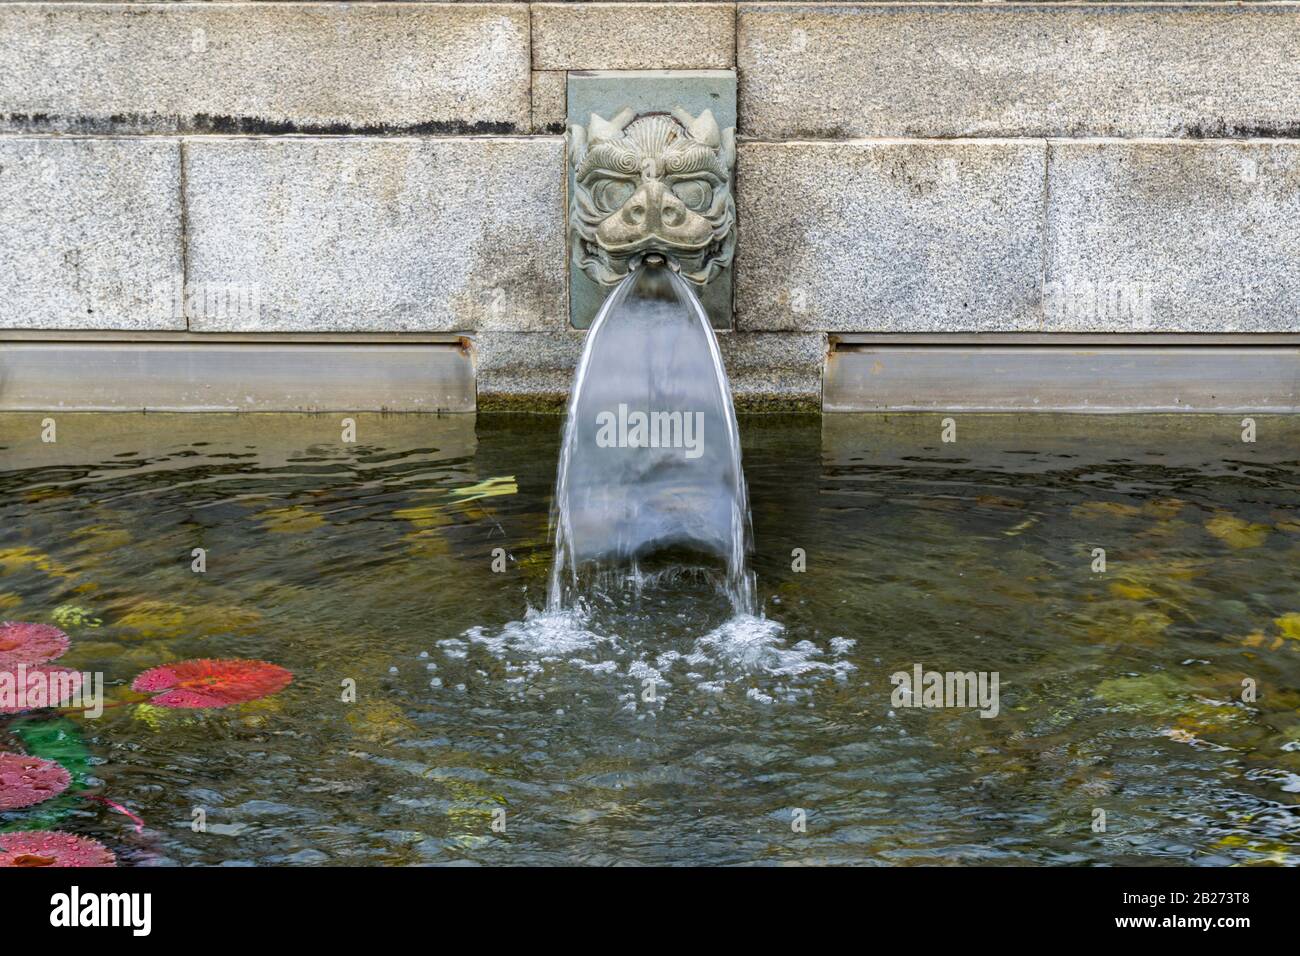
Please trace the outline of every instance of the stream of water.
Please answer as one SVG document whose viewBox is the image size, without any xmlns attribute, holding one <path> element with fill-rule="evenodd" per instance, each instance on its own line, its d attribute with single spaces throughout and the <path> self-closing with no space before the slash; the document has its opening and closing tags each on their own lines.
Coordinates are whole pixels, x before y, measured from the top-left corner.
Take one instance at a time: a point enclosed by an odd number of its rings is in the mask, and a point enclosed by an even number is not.
<svg viewBox="0 0 1300 956">
<path fill-rule="evenodd" d="M 705 555 L 720 558 L 725 565 L 721 584 L 737 614 L 751 616 L 756 612 L 755 583 L 745 564 L 752 540 L 738 429 L 725 369 L 709 319 L 689 284 L 667 267 L 643 267 L 626 277 L 605 301 L 591 328 L 575 375 L 560 452 L 554 501 L 555 559 L 547 607 L 554 612 L 571 606 L 587 592 L 640 586 L 646 576 L 642 566 L 661 552 L 671 555 L 658 572 L 676 577 L 688 572 L 709 573 Z"/>
</svg>

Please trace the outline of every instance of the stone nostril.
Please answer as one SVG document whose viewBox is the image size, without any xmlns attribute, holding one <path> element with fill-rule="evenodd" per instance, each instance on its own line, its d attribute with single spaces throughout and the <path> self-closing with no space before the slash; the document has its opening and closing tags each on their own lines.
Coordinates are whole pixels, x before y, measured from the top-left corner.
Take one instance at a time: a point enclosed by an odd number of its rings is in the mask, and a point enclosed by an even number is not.
<svg viewBox="0 0 1300 956">
<path fill-rule="evenodd" d="M 630 224 L 635 225 L 639 225 L 645 221 L 646 206 L 640 202 L 636 202 L 627 204 L 624 210 L 624 218 Z"/>
<path fill-rule="evenodd" d="M 673 193 L 665 191 L 661 203 L 660 218 L 663 224 L 672 227 L 681 225 L 686 220 L 686 207 Z"/>
</svg>

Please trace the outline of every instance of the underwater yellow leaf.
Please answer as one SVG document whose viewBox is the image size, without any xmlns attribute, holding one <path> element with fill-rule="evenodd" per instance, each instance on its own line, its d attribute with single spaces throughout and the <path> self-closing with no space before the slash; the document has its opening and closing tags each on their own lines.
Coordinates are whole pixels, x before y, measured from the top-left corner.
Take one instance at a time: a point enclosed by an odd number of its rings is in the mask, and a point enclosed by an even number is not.
<svg viewBox="0 0 1300 956">
<path fill-rule="evenodd" d="M 1146 513 L 1165 519 L 1173 517 L 1181 511 L 1185 504 L 1183 500 L 1176 498 L 1163 498 L 1150 500 L 1144 504 L 1143 509 Z"/>
<path fill-rule="evenodd" d="M 1073 516 L 1077 518 L 1116 517 L 1129 517 L 1141 514 L 1141 509 L 1135 506 L 1116 502 L 1091 501 L 1075 506 L 1072 510 Z"/>
<path fill-rule="evenodd" d="M 1094 642 L 1130 646 L 1159 646 L 1163 641 L 1165 632 L 1173 623 L 1169 616 L 1157 610 L 1144 610 L 1136 614 L 1118 613 L 1118 605 L 1109 605 L 1117 613 L 1107 613 L 1089 625 L 1087 631 L 1089 639 Z"/>
<path fill-rule="evenodd" d="M 72 577 L 76 575 L 68 567 L 54 560 L 47 555 L 34 549 L 25 547 L 0 550 L 0 569 L 10 573 L 32 568 L 57 577 Z"/>
<path fill-rule="evenodd" d="M 131 714 L 132 720 L 145 724 L 149 729 L 156 732 L 162 730 L 165 724 L 170 720 L 178 718 L 181 714 L 177 710 L 155 706 L 145 703 L 141 703 L 132 708 Z"/>
<path fill-rule="evenodd" d="M 1114 582 L 1109 585 L 1110 591 L 1114 596 L 1129 600 L 1143 600 L 1159 597 L 1155 591 L 1143 585 L 1120 582 Z"/>
<path fill-rule="evenodd" d="M 1257 547 L 1264 543 L 1271 529 L 1268 525 L 1256 524 L 1229 514 L 1220 514 L 1206 521 L 1205 526 L 1208 532 L 1235 549 L 1241 549 Z"/>
<path fill-rule="evenodd" d="M 394 510 L 391 515 L 397 519 L 407 521 L 422 529 L 434 528 L 448 525 L 453 521 L 446 513 L 442 505 L 435 504 Z"/>
<path fill-rule="evenodd" d="M 396 704 L 385 701 L 358 704 L 347 713 L 346 720 L 358 737 L 373 743 L 387 742 L 399 737 L 418 734 L 419 730 L 418 726 L 406 717 Z"/>
<path fill-rule="evenodd" d="M 451 554 L 451 546 L 444 536 L 431 528 L 412 532 L 403 536 L 402 540 L 408 545 L 408 553 L 417 558 L 424 558 L 443 557 Z"/>
<path fill-rule="evenodd" d="M 103 525 L 95 525 L 81 528 L 71 533 L 73 538 L 77 538 L 84 549 L 93 553 L 105 553 L 112 552 L 131 544 L 132 540 L 130 533 L 124 529 L 111 527 Z"/>
<path fill-rule="evenodd" d="M 298 506 L 287 506 L 265 510 L 256 516 L 264 524 L 268 532 L 277 533 L 300 533 L 316 529 L 326 523 L 325 519 L 317 512 Z"/>
<path fill-rule="evenodd" d="M 1002 532 L 1004 536 L 1017 536 L 1035 525 L 1039 520 L 1039 516 L 1035 515 Z"/>
<path fill-rule="evenodd" d="M 1293 639 L 1300 640 L 1300 612 L 1292 612 L 1275 619 L 1274 623 L 1282 634 L 1286 637 Z"/>
<path fill-rule="evenodd" d="M 102 625 L 102 619 L 94 616 L 92 611 L 83 607 L 67 604 L 55 608 L 51 616 L 56 625 L 65 630 L 76 628 L 96 628 Z"/>
<path fill-rule="evenodd" d="M 1112 704 L 1154 714 L 1176 714 L 1183 710 L 1181 699 L 1185 689 L 1181 683 L 1161 672 L 1139 676 L 1114 678 L 1103 681 L 1097 686 L 1095 693 L 1098 697 Z"/>
<path fill-rule="evenodd" d="M 34 503 L 46 500 L 57 499 L 61 499 L 71 497 L 72 493 L 70 490 L 62 488 L 39 488 L 25 492 L 23 496 L 25 501 Z"/>
<path fill-rule="evenodd" d="M 115 621 L 116 625 L 133 630 L 147 638 L 168 638 L 186 636 L 205 636 L 232 632 L 249 633 L 260 624 L 261 614 L 247 608 L 216 605 L 199 605 L 191 606 L 159 600 L 143 600 L 134 604 L 129 611 Z"/>
<path fill-rule="evenodd" d="M 976 497 L 976 502 L 981 506 L 1012 510 L 1022 510 L 1025 506 L 1025 502 L 1020 500 L 991 494 L 983 494 Z"/>
<path fill-rule="evenodd" d="M 186 610 L 183 606 L 159 601 L 141 601 L 128 612 L 116 620 L 116 625 L 139 632 L 147 637 L 178 636 L 185 632 L 186 624 Z"/>
</svg>

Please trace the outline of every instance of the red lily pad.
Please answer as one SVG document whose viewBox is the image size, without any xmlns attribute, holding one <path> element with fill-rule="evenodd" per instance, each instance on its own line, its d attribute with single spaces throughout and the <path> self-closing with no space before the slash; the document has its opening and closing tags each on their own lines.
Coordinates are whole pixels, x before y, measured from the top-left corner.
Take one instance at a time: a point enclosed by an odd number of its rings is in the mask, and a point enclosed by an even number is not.
<svg viewBox="0 0 1300 956">
<path fill-rule="evenodd" d="M 215 708 L 255 700 L 280 691 L 292 681 L 293 674 L 280 666 L 263 661 L 238 659 L 223 660 L 199 659 L 167 665 L 149 670 L 138 676 L 132 684 L 132 689 L 138 692 L 163 691 L 150 701 L 152 705 L 176 708 Z"/>
<path fill-rule="evenodd" d="M 83 684 L 83 675 L 75 670 L 59 666 L 26 666 L 19 670 L 20 665 L 0 665 L 0 714 L 13 714 L 44 707 L 56 707 L 68 705 L 78 694 Z"/>
<path fill-rule="evenodd" d="M 63 792 L 71 782 L 70 773 L 56 762 L 32 756 L 10 753 L 0 753 L 0 811 L 17 809 L 38 804 Z"/>
<path fill-rule="evenodd" d="M 20 831 L 0 834 L 0 867 L 114 867 L 117 861 L 112 851 L 93 839 L 55 831 Z"/>
<path fill-rule="evenodd" d="M 57 628 L 44 624 L 21 622 L 0 622 L 0 669 L 18 664 L 38 664 L 54 660 L 66 652 L 69 646 L 69 640 L 66 634 Z"/>
</svg>

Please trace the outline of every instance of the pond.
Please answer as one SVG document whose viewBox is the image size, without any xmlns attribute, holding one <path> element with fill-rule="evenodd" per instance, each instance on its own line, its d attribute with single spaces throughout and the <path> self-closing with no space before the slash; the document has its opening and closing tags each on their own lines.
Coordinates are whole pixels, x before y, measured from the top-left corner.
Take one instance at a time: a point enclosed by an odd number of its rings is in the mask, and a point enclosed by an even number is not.
<svg viewBox="0 0 1300 956">
<path fill-rule="evenodd" d="M 1260 416 L 1247 443 L 1238 416 L 957 416 L 947 443 L 940 415 L 745 416 L 741 425 L 761 617 L 735 617 L 711 574 L 661 567 L 593 594 L 579 609 L 546 615 L 550 505 L 562 419 L 549 415 L 355 416 L 355 442 L 344 442 L 342 416 L 56 415 L 56 442 L 42 442 L 42 415 L 0 415 L 0 618 L 58 625 L 72 640 L 59 664 L 104 677 L 103 715 L 46 710 L 0 717 L 0 751 L 54 749 L 80 765 L 80 790 L 40 806 L 0 813 L 0 829 L 56 828 L 103 841 L 124 865 L 527 863 L 644 864 L 1296 864 L 1300 855 L 1300 426 L 1294 419 Z M 294 680 L 276 694 L 222 709 L 156 707 L 130 684 L 144 670 L 192 658 L 251 658 L 287 667 Z M 903 693 L 915 673 L 978 674 L 986 705 Z"/>
</svg>

